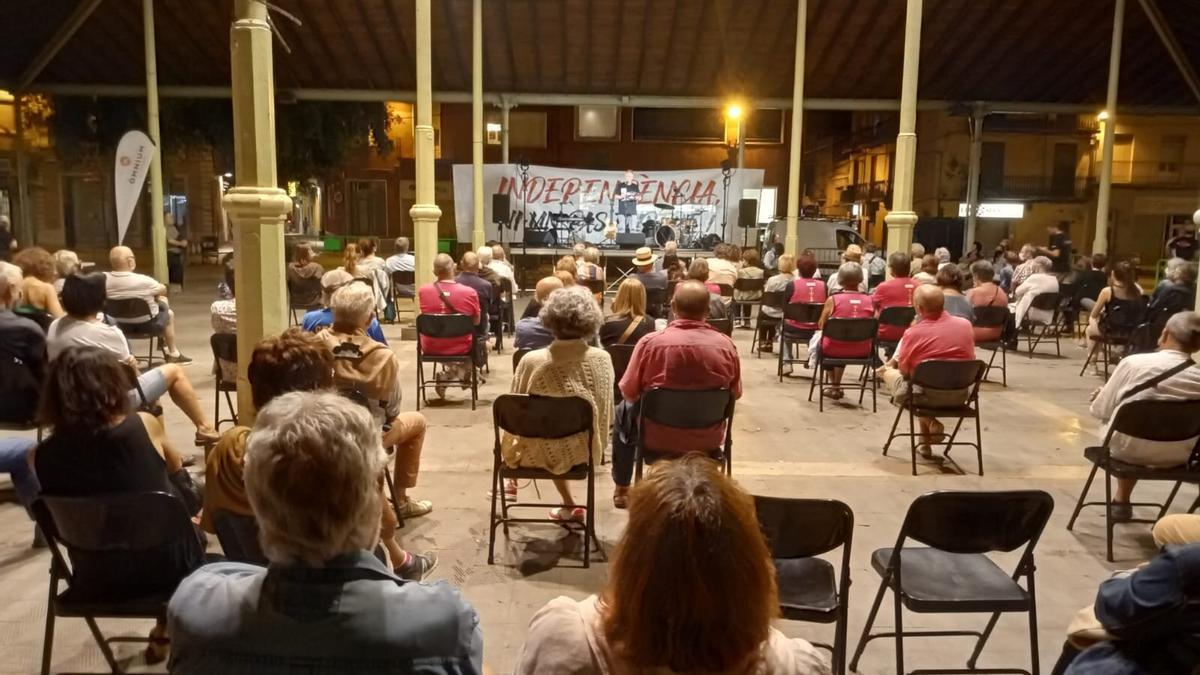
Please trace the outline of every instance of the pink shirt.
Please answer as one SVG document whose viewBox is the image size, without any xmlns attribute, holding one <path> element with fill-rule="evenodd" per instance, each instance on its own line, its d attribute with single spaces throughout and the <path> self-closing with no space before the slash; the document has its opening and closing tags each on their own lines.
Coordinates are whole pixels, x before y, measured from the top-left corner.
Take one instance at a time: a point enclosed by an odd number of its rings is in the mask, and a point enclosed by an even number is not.
<svg viewBox="0 0 1200 675">
<path fill-rule="evenodd" d="M 924 316 L 906 332 L 896 356 L 899 369 L 904 375 L 910 375 L 918 364 L 927 360 L 970 360 L 975 358 L 975 348 L 973 328 L 970 322 L 965 319 L 942 312 L 935 320 Z"/>
<path fill-rule="evenodd" d="M 895 277 L 884 282 L 876 287 L 872 294 L 873 301 L 877 310 L 898 306 L 912 306 L 913 293 L 920 283 L 910 277 Z M 890 342 L 899 341 L 906 331 L 906 327 L 880 325 L 879 332 L 879 339 Z"/>
<path fill-rule="evenodd" d="M 823 304 L 827 297 L 827 289 L 825 284 L 821 279 L 803 278 L 796 278 L 793 283 L 793 294 L 788 300 L 789 304 L 796 303 Z M 810 330 L 818 328 L 816 323 L 804 323 L 788 320 L 788 325 L 801 330 Z"/>
<path fill-rule="evenodd" d="M 857 318 L 874 318 L 874 306 L 871 296 L 854 291 L 832 294 L 833 308 L 828 318 L 850 319 Z M 870 353 L 871 341 L 853 342 L 846 342 L 823 337 L 821 344 L 821 354 L 833 358 L 856 358 L 864 356 Z"/>
<path fill-rule="evenodd" d="M 480 308 L 479 297 L 475 290 L 456 281 L 448 280 L 422 286 L 418 292 L 421 313 L 439 315 L 458 313 L 472 317 L 473 323 L 477 325 L 480 320 Z M 437 338 L 421 337 L 421 348 L 424 353 L 435 355 L 457 355 L 469 352 L 473 339 L 473 334 L 449 338 Z M 446 294 L 446 303 L 441 299 L 438 288 Z"/>
<path fill-rule="evenodd" d="M 732 340 L 703 321 L 676 318 L 663 331 L 648 335 L 637 342 L 626 371 L 619 384 L 623 399 L 633 402 L 639 399 L 644 392 L 656 388 L 680 389 L 684 390 L 729 389 L 735 398 L 740 398 L 742 391 L 739 356 Z M 722 424 L 700 429 L 676 429 L 647 422 L 645 430 L 647 447 L 668 449 L 682 453 L 715 450 L 723 445 L 725 431 Z"/>
</svg>

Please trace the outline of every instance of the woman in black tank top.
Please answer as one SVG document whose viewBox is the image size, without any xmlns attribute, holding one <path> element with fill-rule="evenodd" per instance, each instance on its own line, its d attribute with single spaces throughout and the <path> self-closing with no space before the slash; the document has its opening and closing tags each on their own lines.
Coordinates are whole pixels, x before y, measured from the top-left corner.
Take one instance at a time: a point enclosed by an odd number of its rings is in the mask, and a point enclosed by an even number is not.
<svg viewBox="0 0 1200 675">
<path fill-rule="evenodd" d="M 66 350 L 50 365 L 41 399 L 41 422 L 53 428 L 52 435 L 35 448 L 34 465 L 44 495 L 78 497 L 147 492 L 162 492 L 180 496 L 168 476 L 183 469 L 181 457 L 168 443 L 159 420 L 130 410 L 127 395 L 129 375 L 113 353 L 95 347 L 73 347 Z M 102 589 L 106 598 L 126 598 L 171 592 L 183 578 L 202 564 L 204 548 L 200 537 L 196 535 L 137 555 L 135 569 L 131 569 L 131 557 L 81 553 L 72 557 L 73 573 L 87 578 L 89 588 Z M 146 654 L 149 661 L 165 656 L 165 623 L 160 623 L 151 635 L 153 641 Z"/>
<path fill-rule="evenodd" d="M 1086 332 L 1090 352 L 1096 348 L 1096 340 L 1101 336 L 1126 336 L 1144 319 L 1146 302 L 1141 289 L 1137 283 L 1136 272 L 1129 262 L 1123 261 L 1113 264 L 1109 271 L 1109 285 L 1101 291 L 1092 310 Z"/>
</svg>

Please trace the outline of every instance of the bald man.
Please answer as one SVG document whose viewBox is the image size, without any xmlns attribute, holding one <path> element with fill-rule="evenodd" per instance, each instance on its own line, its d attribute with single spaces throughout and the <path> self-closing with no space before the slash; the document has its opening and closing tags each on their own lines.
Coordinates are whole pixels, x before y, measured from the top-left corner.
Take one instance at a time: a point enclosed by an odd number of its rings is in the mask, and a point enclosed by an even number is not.
<svg viewBox="0 0 1200 675">
<path fill-rule="evenodd" d="M 541 322 L 539 312 L 542 306 L 554 290 L 563 288 L 563 281 L 556 276 L 547 276 L 538 281 L 535 288 L 535 297 L 530 301 L 522 318 L 516 324 L 514 343 L 515 349 L 539 349 L 549 346 L 554 338 L 547 328 Z"/>
<path fill-rule="evenodd" d="M 932 285 L 921 285 L 913 291 L 913 302 L 920 320 L 906 331 L 893 358 L 877 371 L 894 403 L 902 406 L 909 398 L 909 379 L 919 363 L 929 360 L 971 360 L 975 358 L 973 329 L 970 321 L 944 312 L 944 297 L 939 287 Z M 923 443 L 917 448 L 922 456 L 928 459 L 933 457 L 931 445 L 942 439 L 945 426 L 934 418 L 919 418 Z M 964 404 L 968 391 L 960 390 L 948 392 L 928 392 L 923 400 L 932 405 L 949 407 Z"/>
<path fill-rule="evenodd" d="M 192 359 L 180 353 L 176 345 L 174 316 L 167 302 L 167 287 L 151 277 L 136 272 L 136 258 L 130 247 L 118 246 L 110 250 L 109 259 L 111 271 L 107 273 L 106 293 L 109 300 L 138 299 L 146 302 L 147 314 L 139 317 L 117 318 L 118 324 L 136 325 L 151 322 L 162 330 L 164 346 L 164 356 L 167 363 L 189 364 Z"/>
<path fill-rule="evenodd" d="M 461 314 L 471 317 L 474 325 L 479 326 L 482 316 L 479 296 L 474 289 L 455 280 L 455 265 L 453 259 L 445 253 L 440 253 L 433 259 L 433 270 L 435 281 L 420 288 L 418 294 L 421 313 L 438 315 L 451 314 Z M 470 353 L 474 342 L 474 336 L 469 334 L 455 337 L 419 337 L 422 351 L 430 355 L 461 355 Z M 435 375 L 435 381 L 449 380 L 465 388 L 470 374 L 468 367 L 457 364 L 449 364 Z M 439 397 L 444 397 L 445 387 L 441 384 L 435 389 Z"/>
<path fill-rule="evenodd" d="M 637 342 L 628 367 L 619 385 L 623 400 L 617 405 L 612 443 L 613 451 L 614 506 L 624 508 L 632 478 L 637 431 L 638 403 L 643 393 L 656 388 L 695 390 L 728 389 L 736 399 L 742 394 L 739 356 L 732 340 L 706 323 L 710 302 L 709 292 L 702 282 L 688 279 L 678 285 L 671 302 L 674 319 L 663 331 L 648 335 Z M 677 454 L 701 452 L 715 456 L 724 443 L 725 431 L 723 423 L 701 429 L 678 429 L 647 423 L 645 431 L 647 447 Z"/>
</svg>

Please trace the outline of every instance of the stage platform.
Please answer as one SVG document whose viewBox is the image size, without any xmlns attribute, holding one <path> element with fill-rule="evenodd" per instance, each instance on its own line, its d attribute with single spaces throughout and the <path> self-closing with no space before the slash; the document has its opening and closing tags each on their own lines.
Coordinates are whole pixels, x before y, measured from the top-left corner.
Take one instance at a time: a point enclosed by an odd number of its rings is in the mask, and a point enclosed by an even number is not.
<svg viewBox="0 0 1200 675">
<path fill-rule="evenodd" d="M 529 247 L 513 245 L 509 252 L 514 261 L 519 289 L 523 291 L 531 291 L 541 277 L 551 274 L 557 258 L 574 253 L 572 248 L 550 247 Z M 597 247 L 601 254 L 601 266 L 605 269 L 606 293 L 614 293 L 622 280 L 634 270 L 632 260 L 636 254 L 636 248 Z M 705 258 L 713 256 L 712 250 L 689 248 L 681 248 L 677 250 L 677 256 L 689 260 L 698 257 Z M 653 247 L 653 252 L 661 258 L 663 252 L 660 247 Z"/>
</svg>

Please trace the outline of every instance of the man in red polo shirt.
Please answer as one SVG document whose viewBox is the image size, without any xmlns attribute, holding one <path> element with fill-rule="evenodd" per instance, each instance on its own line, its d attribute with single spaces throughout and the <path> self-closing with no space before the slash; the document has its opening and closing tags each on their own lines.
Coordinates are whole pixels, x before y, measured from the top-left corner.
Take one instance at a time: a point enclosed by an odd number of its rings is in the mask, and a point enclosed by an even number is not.
<svg viewBox="0 0 1200 675">
<path fill-rule="evenodd" d="M 914 292 L 913 297 L 919 320 L 906 331 L 894 357 L 876 372 L 884 383 L 884 390 L 890 393 L 896 405 L 903 405 L 909 398 L 909 379 L 919 363 L 929 360 L 973 360 L 975 356 L 972 324 L 965 319 L 944 312 L 944 297 L 939 287 L 932 285 L 920 285 Z M 931 444 L 944 434 L 944 425 L 934 418 L 920 417 L 919 421 L 924 442 L 918 449 L 925 458 L 932 457 Z M 960 405 L 965 401 L 968 391 L 961 391 L 929 393 L 924 400 L 934 406 L 948 406 Z"/>
<path fill-rule="evenodd" d="M 888 259 L 888 266 L 892 277 L 876 286 L 872 294 L 875 311 L 879 312 L 888 307 L 901 306 L 905 307 L 913 305 L 913 295 L 920 283 L 910 277 L 910 257 L 902 252 L 893 252 Z M 879 341 L 894 342 L 899 341 L 904 335 L 907 327 L 880 324 L 878 332 Z"/>
<path fill-rule="evenodd" d="M 732 340 L 706 323 L 710 295 L 702 282 L 688 279 L 677 286 L 671 304 L 675 318 L 665 330 L 647 336 L 638 341 L 627 369 L 619 385 L 623 399 L 617 406 L 613 439 L 613 476 L 615 484 L 614 505 L 624 509 L 627 491 L 632 479 L 637 432 L 638 402 L 644 392 L 658 388 L 693 390 L 729 389 L 736 399 L 742 394 L 739 356 Z M 645 433 L 648 447 L 669 448 L 672 453 L 711 452 L 723 446 L 726 431 L 723 423 L 705 429 L 680 429 L 660 426 L 647 422 Z"/>
<path fill-rule="evenodd" d="M 456 282 L 454 278 L 455 264 L 449 255 L 442 253 L 434 258 L 433 269 L 436 279 L 433 283 L 422 286 L 418 292 L 421 313 L 438 315 L 459 314 L 470 316 L 477 327 L 480 322 L 481 314 L 479 295 L 470 287 Z M 471 333 L 460 336 L 440 338 L 420 336 L 421 351 L 430 355 L 459 355 L 469 353 L 472 348 L 474 337 Z M 443 379 L 466 380 L 470 373 L 461 364 L 449 364 L 440 372 L 435 374 L 435 382 Z M 444 387 L 440 386 L 436 390 L 439 396 L 444 395 Z"/>
</svg>

